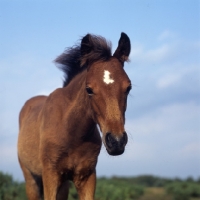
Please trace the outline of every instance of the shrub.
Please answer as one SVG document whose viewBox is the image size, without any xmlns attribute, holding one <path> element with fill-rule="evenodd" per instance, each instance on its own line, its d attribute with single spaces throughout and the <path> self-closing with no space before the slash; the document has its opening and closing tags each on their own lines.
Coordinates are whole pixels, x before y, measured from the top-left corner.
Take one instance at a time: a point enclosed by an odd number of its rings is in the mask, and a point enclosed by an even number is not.
<svg viewBox="0 0 200 200">
<path fill-rule="evenodd" d="M 192 197 L 200 197 L 200 185 L 198 183 L 192 182 L 175 182 L 166 186 L 166 190 L 168 194 L 172 194 L 174 196 L 174 200 L 189 200 L 191 196 Z"/>
<path fill-rule="evenodd" d="M 25 187 L 24 183 L 19 183 L 13 180 L 12 176 L 7 174 L 2 174 L 4 173 L 0 172 L 0 200 L 26 200 Z"/>
</svg>

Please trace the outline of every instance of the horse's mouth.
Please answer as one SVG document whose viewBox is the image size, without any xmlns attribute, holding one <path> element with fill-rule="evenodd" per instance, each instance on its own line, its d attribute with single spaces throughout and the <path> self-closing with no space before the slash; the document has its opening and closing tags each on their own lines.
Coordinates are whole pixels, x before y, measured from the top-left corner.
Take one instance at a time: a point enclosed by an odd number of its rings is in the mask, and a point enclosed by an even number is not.
<svg viewBox="0 0 200 200">
<path fill-rule="evenodd" d="M 121 149 L 117 149 L 113 148 L 113 149 L 106 148 L 107 151 L 109 155 L 113 156 L 117 156 L 123 154 L 125 149 L 123 148 L 124 149 L 119 148 Z"/>
</svg>

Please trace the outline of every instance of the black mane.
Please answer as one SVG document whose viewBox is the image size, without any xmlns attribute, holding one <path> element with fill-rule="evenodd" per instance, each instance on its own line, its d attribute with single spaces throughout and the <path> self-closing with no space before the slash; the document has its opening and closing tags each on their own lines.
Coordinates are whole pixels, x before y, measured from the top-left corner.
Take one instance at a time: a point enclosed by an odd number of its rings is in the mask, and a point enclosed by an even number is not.
<svg viewBox="0 0 200 200">
<path fill-rule="evenodd" d="M 64 72 L 64 78 L 63 87 L 67 86 L 69 83 L 73 78 L 75 76 L 82 71 L 87 68 L 87 66 L 96 61 L 108 61 L 111 56 L 111 43 L 106 41 L 106 39 L 100 36 L 90 35 L 86 35 L 89 36 L 89 43 L 91 51 L 89 52 L 85 52 L 81 51 L 81 47 L 82 43 L 73 47 L 66 49 L 63 54 L 62 54 L 55 59 L 56 64 L 57 63 L 61 65 L 57 66 Z"/>
</svg>

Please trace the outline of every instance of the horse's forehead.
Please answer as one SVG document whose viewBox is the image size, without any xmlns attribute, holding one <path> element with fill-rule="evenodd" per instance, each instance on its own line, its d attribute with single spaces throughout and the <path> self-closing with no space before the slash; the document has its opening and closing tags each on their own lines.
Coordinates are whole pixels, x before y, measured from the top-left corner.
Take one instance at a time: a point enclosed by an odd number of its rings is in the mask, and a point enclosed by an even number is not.
<svg viewBox="0 0 200 200">
<path fill-rule="evenodd" d="M 114 78 L 110 77 L 112 76 L 110 71 L 108 70 L 104 70 L 104 74 L 102 78 L 103 78 L 103 82 L 106 84 L 113 84 L 115 82 Z"/>
<path fill-rule="evenodd" d="M 112 84 L 116 82 L 118 78 L 119 79 L 122 79 L 127 77 L 127 76 L 123 68 L 123 67 L 120 62 L 113 59 L 110 61 L 106 62 L 98 63 L 94 66 L 92 72 L 93 70 L 92 76 L 97 80 L 103 80 L 103 83 L 108 84 Z"/>
</svg>

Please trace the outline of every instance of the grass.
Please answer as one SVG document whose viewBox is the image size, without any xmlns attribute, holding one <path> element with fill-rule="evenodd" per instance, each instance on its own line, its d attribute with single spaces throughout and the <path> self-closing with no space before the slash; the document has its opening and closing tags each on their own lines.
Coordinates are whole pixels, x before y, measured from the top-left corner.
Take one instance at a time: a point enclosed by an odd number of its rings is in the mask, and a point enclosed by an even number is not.
<svg viewBox="0 0 200 200">
<path fill-rule="evenodd" d="M 165 189 L 161 187 L 147 187 L 145 190 L 144 195 L 139 198 L 138 200 L 172 200 L 174 199 L 172 195 L 166 194 Z M 200 200 L 200 198 L 192 198 L 189 200 Z"/>
<path fill-rule="evenodd" d="M 137 200 L 173 200 L 172 196 L 171 195 L 167 195 L 165 192 L 164 188 L 156 187 L 148 187 L 150 188 L 146 188 L 145 191 L 144 195 Z"/>
</svg>

